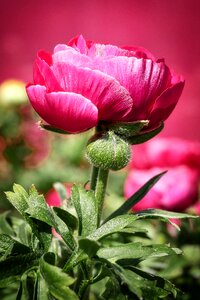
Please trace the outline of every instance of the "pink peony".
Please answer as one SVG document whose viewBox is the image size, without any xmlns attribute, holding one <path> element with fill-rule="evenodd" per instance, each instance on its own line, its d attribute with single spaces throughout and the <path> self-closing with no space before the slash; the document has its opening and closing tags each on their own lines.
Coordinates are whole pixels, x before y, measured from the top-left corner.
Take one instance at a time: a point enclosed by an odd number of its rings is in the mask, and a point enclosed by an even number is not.
<svg viewBox="0 0 200 300">
<path fill-rule="evenodd" d="M 200 143 L 194 142 L 189 141 L 178 138 L 155 138 L 143 144 L 137 146 L 133 148 L 133 160 L 130 166 L 135 167 L 141 169 L 148 169 L 154 167 L 161 167 L 165 168 L 178 166 L 183 164 L 200 171 Z"/>
<path fill-rule="evenodd" d="M 182 165 L 177 167 L 171 168 L 155 185 L 142 200 L 133 207 L 133 211 L 137 211 L 150 208 L 154 208 L 180 212 L 183 211 L 195 203 L 198 199 L 198 194 L 199 176 L 197 171 L 186 166 Z M 125 197 L 128 198 L 140 188 L 144 184 L 151 178 L 164 170 L 160 168 L 154 168 L 147 170 L 139 170 L 137 169 L 130 171 L 125 183 Z"/>
<path fill-rule="evenodd" d="M 121 48 L 116 46 L 99 44 L 87 41 L 81 36 L 70 41 L 68 45 L 56 45 L 53 55 L 42 51 L 39 52 L 34 65 L 34 84 L 27 85 L 27 91 L 31 104 L 40 116 L 49 124 L 60 129 L 73 133 L 82 132 L 97 125 L 100 121 L 113 122 L 128 122 L 146 119 L 150 121 L 149 128 L 157 127 L 161 121 L 167 119 L 176 105 L 182 91 L 184 85 L 184 81 L 180 76 L 174 75 L 172 71 L 166 66 L 163 59 L 155 60 L 152 54 L 143 48 L 139 47 L 125 47 Z"/>
</svg>

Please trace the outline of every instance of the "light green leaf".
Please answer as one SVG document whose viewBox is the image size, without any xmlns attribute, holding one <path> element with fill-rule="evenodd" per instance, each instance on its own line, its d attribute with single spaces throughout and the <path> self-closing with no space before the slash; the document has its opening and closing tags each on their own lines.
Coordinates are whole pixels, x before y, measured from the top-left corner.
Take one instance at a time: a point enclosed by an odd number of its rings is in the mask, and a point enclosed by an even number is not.
<svg viewBox="0 0 200 300">
<path fill-rule="evenodd" d="M 97 211 L 95 198 L 94 193 L 93 191 L 87 191 L 83 188 L 75 185 L 72 189 L 72 200 L 78 215 L 79 223 L 79 234 L 84 237 L 91 233 L 92 232 L 97 228 Z"/>
<path fill-rule="evenodd" d="M 124 215 L 118 216 L 110 220 L 105 223 L 95 231 L 87 237 L 88 239 L 95 240 L 99 240 L 111 234 L 119 232 L 126 227 L 130 227 L 133 225 L 134 225 L 135 220 L 137 219 L 135 215 L 131 214 L 126 214 L 128 215 Z M 134 228 L 133 231 L 134 233 Z"/>
</svg>

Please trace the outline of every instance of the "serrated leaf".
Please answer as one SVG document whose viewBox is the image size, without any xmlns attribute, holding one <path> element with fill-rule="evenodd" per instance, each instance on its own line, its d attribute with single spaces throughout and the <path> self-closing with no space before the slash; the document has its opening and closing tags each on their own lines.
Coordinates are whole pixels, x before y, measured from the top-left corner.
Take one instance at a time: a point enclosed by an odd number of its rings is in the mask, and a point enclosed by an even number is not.
<svg viewBox="0 0 200 300">
<path fill-rule="evenodd" d="M 95 240 L 99 240 L 111 234 L 119 232 L 124 228 L 126 227 L 130 227 L 135 224 L 134 223 L 137 218 L 132 214 L 126 214 L 128 215 L 124 215 L 118 216 L 110 220 L 105 223 L 95 231 L 87 237 L 88 239 Z"/>
<path fill-rule="evenodd" d="M 58 267 L 53 265 L 52 264 L 55 259 L 55 257 L 53 253 L 46 253 L 40 260 L 40 271 L 48 286 L 50 292 L 56 299 L 61 300 L 69 299 L 70 300 L 78 300 L 78 298 L 76 294 L 68 287 L 74 283 L 74 279 L 62 271 L 63 270 Z"/>
<path fill-rule="evenodd" d="M 52 227 L 56 224 L 55 223 L 53 215 L 48 208 L 48 207 L 45 208 L 41 206 L 37 206 L 33 207 L 30 206 L 26 211 L 26 213 L 30 215 L 30 217 L 41 221 L 47 224 Z"/>
<path fill-rule="evenodd" d="M 158 134 L 163 130 L 164 126 L 164 122 L 161 122 L 161 125 L 157 128 L 153 130 L 144 132 L 142 133 L 140 133 L 134 136 L 133 134 L 133 136 L 128 138 L 127 140 L 131 145 L 140 144 L 145 142 L 149 140 Z"/>
<path fill-rule="evenodd" d="M 78 216 L 79 222 L 79 235 L 83 236 L 84 237 L 91 233 L 92 232 L 97 228 L 97 212 L 95 196 L 93 191 L 87 191 L 83 188 L 75 185 L 72 189 L 72 201 L 75 207 Z"/>
<path fill-rule="evenodd" d="M 28 207 L 27 201 L 26 200 L 28 196 L 27 192 L 19 185 L 18 184 L 14 184 L 13 188 L 14 192 L 7 192 L 5 193 L 7 198 L 11 203 L 19 212 L 21 214 L 26 217 L 25 211 Z"/>
<path fill-rule="evenodd" d="M 113 218 L 117 216 L 122 215 L 126 213 L 136 204 L 141 200 L 143 199 L 143 198 L 149 191 L 158 181 L 166 172 L 166 171 L 155 176 L 148 181 L 135 193 L 128 199 L 115 211 L 104 221 L 104 223 Z"/>
<path fill-rule="evenodd" d="M 57 216 L 66 224 L 68 228 L 73 230 L 77 229 L 78 223 L 78 222 L 77 218 L 66 210 L 62 209 L 58 207 L 53 207 L 53 209 Z"/>
</svg>

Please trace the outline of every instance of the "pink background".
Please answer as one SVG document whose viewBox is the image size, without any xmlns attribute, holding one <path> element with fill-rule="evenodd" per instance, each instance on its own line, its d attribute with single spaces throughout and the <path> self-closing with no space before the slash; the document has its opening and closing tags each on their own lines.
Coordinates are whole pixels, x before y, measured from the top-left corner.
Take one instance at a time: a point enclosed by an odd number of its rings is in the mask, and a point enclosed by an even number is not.
<svg viewBox="0 0 200 300">
<path fill-rule="evenodd" d="M 200 140 L 200 127 L 199 123 L 200 115 L 200 0 L 89 0 L 78 1 L 68 0 L 0 0 L 0 82 L 8 78 L 22 79 L 26 82 L 31 81 L 33 61 L 38 50 L 43 49 L 51 51 L 57 43 L 65 43 L 74 36 L 81 33 L 88 39 L 103 43 L 108 43 L 120 45 L 138 45 L 143 46 L 149 50 L 157 57 L 165 57 L 167 64 L 172 67 L 177 73 L 181 73 L 186 78 L 186 85 L 182 96 L 175 110 L 167 122 L 162 135 L 182 137 L 193 140 Z"/>
</svg>

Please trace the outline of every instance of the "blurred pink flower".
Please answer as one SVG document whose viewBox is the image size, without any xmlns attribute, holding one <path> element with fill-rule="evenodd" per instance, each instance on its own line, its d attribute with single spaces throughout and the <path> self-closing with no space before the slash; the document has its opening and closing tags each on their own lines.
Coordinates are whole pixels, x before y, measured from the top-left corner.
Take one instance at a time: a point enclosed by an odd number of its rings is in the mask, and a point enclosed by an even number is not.
<svg viewBox="0 0 200 300">
<path fill-rule="evenodd" d="M 74 133 L 84 131 L 97 125 L 99 121 L 116 122 L 128 122 L 145 119 L 151 120 L 148 128 L 157 127 L 162 120 L 166 120 L 176 105 L 179 98 L 182 92 L 184 82 L 181 76 L 174 75 L 172 71 L 166 66 L 163 59 L 156 60 L 150 52 L 140 47 L 124 47 L 120 48 L 116 46 L 99 44 L 87 41 L 81 36 L 71 40 L 68 45 L 61 44 L 56 46 L 52 55 L 43 51 L 39 51 L 34 67 L 34 84 L 27 85 L 27 91 L 31 104 L 40 116 L 48 123 L 60 129 Z"/>
<path fill-rule="evenodd" d="M 189 141 L 178 138 L 155 138 L 143 144 L 133 147 L 133 159 L 130 165 L 131 168 L 134 167 L 141 169 L 148 169 L 154 167 L 161 167 L 165 168 L 178 166 L 182 164 L 186 165 L 192 168 L 194 168 L 200 171 L 200 143 L 194 142 Z"/>
<path fill-rule="evenodd" d="M 55 188 L 52 188 L 52 189 L 48 191 L 48 192 L 45 196 L 46 201 L 49 206 L 53 206 L 57 207 L 61 206 L 62 202 L 60 197 L 58 193 Z M 66 191 L 67 197 L 70 197 L 71 193 L 71 189 L 72 185 L 73 184 L 68 183 L 64 184 L 66 188 Z"/>
<path fill-rule="evenodd" d="M 198 196 L 199 176 L 197 171 L 186 166 L 182 165 L 170 169 L 155 185 L 142 200 L 133 207 L 133 211 L 137 211 L 150 208 L 154 208 L 180 212 L 183 211 L 192 205 L 198 200 Z M 154 168 L 147 170 L 142 170 L 134 169 L 129 173 L 125 183 L 125 197 L 128 198 L 135 192 L 144 184 L 151 178 L 164 170 L 160 168 Z"/>
</svg>

